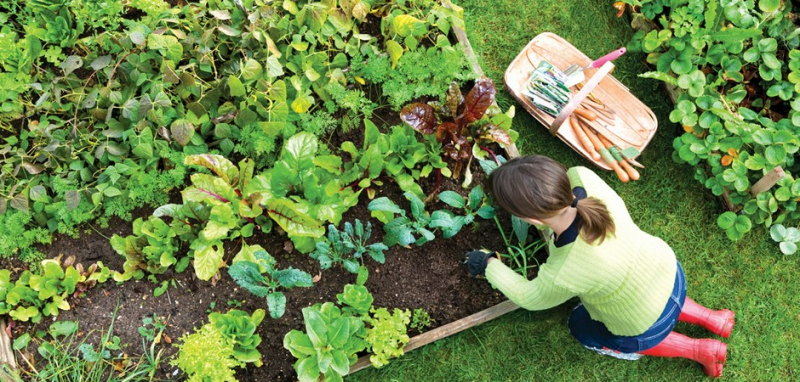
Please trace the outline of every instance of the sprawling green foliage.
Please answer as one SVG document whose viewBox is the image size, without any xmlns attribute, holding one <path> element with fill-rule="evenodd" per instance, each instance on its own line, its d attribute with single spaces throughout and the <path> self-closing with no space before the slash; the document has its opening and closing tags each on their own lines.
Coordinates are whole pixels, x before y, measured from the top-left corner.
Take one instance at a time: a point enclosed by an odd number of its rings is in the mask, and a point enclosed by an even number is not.
<svg viewBox="0 0 800 382">
<path fill-rule="evenodd" d="M 126 6 L 111 1 L 39 0 L 29 2 L 6 2 L 0 5 L 0 127 L 11 134 L 0 143 L 2 157 L 0 182 L 0 215 L 11 209 L 35 216 L 26 224 L 76 236 L 76 226 L 103 215 L 130 218 L 132 209 L 145 205 L 164 205 L 169 191 L 185 183 L 184 156 L 209 153 L 226 155 L 236 153 L 253 158 L 256 170 L 267 169 L 277 160 L 285 139 L 305 128 L 321 137 L 338 128 L 354 128 L 378 106 L 366 96 L 384 79 L 366 80 L 347 69 L 352 59 L 389 63 L 379 39 L 397 40 L 406 45 L 405 59 L 389 72 L 398 84 L 405 82 L 400 71 L 418 67 L 412 56 L 424 50 L 428 56 L 458 54 L 446 39 L 452 25 L 462 25 L 460 8 L 450 10 L 435 2 L 276 2 L 220 0 L 193 2 L 172 9 L 164 0 L 135 0 Z M 391 14 L 392 21 L 374 36 L 362 32 L 369 18 Z M 430 95 L 442 93 L 436 85 L 450 82 L 453 74 L 423 77 L 414 80 L 428 87 Z M 9 235 L 1 241 L 14 241 L 1 254 L 5 257 L 32 244 Z M 454 73 L 466 73 L 464 64 L 445 66 Z M 313 249 L 309 239 L 301 239 L 300 248 Z M 439 68 L 438 59 L 429 59 L 430 68 Z"/>
<path fill-rule="evenodd" d="M 634 2 L 642 12 L 634 17 L 655 20 L 650 31 L 639 31 L 629 45 L 630 50 L 643 50 L 657 70 L 643 75 L 667 82 L 681 90 L 675 109 L 670 115 L 670 121 L 682 124 L 686 132 L 674 140 L 674 160 L 695 166 L 695 177 L 717 196 L 726 195 L 732 203 L 743 211 L 743 215 L 722 214 L 717 222 L 731 240 L 739 240 L 750 230 L 753 223 L 767 225 L 798 219 L 797 200 L 800 195 L 800 185 L 794 178 L 799 169 L 794 155 L 800 147 L 800 100 L 797 71 L 800 66 L 800 39 L 794 14 L 799 9 L 792 2 L 754 1 L 659 0 Z M 773 188 L 757 195 L 751 195 L 752 186 L 764 175 L 779 165 L 788 174 Z"/>
</svg>

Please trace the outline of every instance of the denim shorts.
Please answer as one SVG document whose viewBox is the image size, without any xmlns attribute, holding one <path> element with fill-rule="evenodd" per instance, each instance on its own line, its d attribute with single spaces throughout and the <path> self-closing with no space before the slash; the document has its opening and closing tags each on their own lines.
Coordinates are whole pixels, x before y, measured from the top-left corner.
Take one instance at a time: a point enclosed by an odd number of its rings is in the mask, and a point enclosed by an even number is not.
<svg viewBox="0 0 800 382">
<path fill-rule="evenodd" d="M 636 336 L 620 336 L 612 334 L 603 323 L 592 319 L 583 304 L 579 304 L 573 311 L 569 318 L 569 328 L 573 336 L 586 347 L 597 349 L 605 348 L 625 353 L 634 353 L 643 351 L 654 347 L 667 337 L 675 326 L 682 309 L 686 296 L 686 283 L 684 271 L 678 261 L 675 283 L 673 291 L 662 313 L 655 323 L 645 332 Z"/>
</svg>

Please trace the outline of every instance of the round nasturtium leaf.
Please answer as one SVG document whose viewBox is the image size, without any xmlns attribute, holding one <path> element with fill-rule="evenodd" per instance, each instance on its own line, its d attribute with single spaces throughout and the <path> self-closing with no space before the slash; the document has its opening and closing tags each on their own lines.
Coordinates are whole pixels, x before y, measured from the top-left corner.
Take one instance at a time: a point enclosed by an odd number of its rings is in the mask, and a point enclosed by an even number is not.
<svg viewBox="0 0 800 382">
<path fill-rule="evenodd" d="M 761 11 L 766 12 L 773 12 L 777 10 L 780 6 L 781 1 L 779 0 L 759 0 L 758 6 Z"/>
<path fill-rule="evenodd" d="M 747 216 L 742 215 L 738 215 L 735 220 L 734 227 L 739 233 L 745 233 L 750 231 L 752 227 L 752 224 L 750 220 Z"/>
<path fill-rule="evenodd" d="M 767 147 L 764 154 L 767 160 L 770 164 L 777 165 L 782 164 L 785 160 L 787 153 L 785 148 L 781 145 L 775 145 Z"/>
<path fill-rule="evenodd" d="M 779 245 L 780 248 L 782 253 L 786 255 L 790 255 L 794 254 L 797 250 L 797 244 L 790 242 L 781 242 Z"/>
<path fill-rule="evenodd" d="M 727 230 L 733 226 L 736 220 L 736 214 L 730 211 L 726 211 L 718 217 L 717 222 L 718 226 L 723 229 Z"/>
</svg>

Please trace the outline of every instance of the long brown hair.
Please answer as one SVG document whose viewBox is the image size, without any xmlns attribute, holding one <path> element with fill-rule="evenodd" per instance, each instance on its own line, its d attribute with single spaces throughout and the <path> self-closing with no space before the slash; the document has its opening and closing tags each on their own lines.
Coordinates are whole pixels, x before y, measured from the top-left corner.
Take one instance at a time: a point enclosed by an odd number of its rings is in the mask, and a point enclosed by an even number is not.
<svg viewBox="0 0 800 382">
<path fill-rule="evenodd" d="M 545 156 L 534 155 L 515 158 L 494 170 L 489 177 L 489 187 L 496 202 L 510 213 L 518 217 L 540 219 L 554 217 L 565 208 L 571 206 L 574 198 L 565 166 Z M 615 225 L 604 203 L 597 199 L 590 197 L 580 200 L 576 207 L 582 219 L 581 236 L 588 243 L 592 243 L 599 238 L 601 244 L 608 234 L 614 234 Z"/>
</svg>

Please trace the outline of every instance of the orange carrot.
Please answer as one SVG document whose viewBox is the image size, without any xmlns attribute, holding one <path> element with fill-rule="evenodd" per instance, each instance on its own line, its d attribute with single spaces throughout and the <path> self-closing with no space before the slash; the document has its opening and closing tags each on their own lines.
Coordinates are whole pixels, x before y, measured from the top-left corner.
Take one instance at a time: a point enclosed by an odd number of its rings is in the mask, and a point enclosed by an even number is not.
<svg viewBox="0 0 800 382">
<path fill-rule="evenodd" d="M 577 119 L 574 115 L 570 115 L 569 121 L 576 135 L 593 160 L 598 161 L 602 158 L 598 151 L 596 149 L 593 143 L 580 125 Z"/>
</svg>

